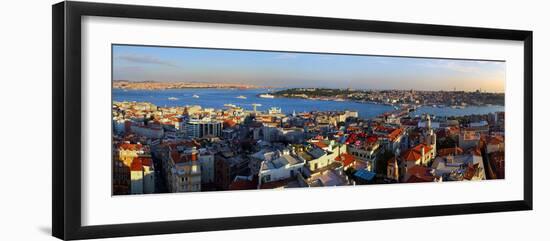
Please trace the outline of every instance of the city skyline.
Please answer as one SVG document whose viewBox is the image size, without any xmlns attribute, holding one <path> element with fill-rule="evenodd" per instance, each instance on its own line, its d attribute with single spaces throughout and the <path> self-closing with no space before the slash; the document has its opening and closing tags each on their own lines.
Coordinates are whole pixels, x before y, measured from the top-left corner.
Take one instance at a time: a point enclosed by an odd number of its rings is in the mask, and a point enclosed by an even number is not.
<svg viewBox="0 0 550 241">
<path fill-rule="evenodd" d="M 364 89 L 392 89 L 441 90 L 455 90 L 474 91 L 479 89 L 489 92 L 505 92 L 505 61 L 490 61 L 378 56 L 264 51 L 192 48 L 113 45 L 113 80 L 177 82 L 242 83 L 279 88 L 298 87 L 345 88 Z"/>
</svg>

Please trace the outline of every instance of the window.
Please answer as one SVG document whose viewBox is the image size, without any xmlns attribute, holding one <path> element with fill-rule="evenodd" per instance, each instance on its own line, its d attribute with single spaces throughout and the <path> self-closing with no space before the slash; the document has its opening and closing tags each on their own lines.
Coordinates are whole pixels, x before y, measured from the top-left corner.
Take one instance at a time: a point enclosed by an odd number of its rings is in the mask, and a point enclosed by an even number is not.
<svg viewBox="0 0 550 241">
<path fill-rule="evenodd" d="M 270 180 L 270 175 L 266 175 L 265 177 L 264 175 L 264 181 L 269 182 Z"/>
</svg>

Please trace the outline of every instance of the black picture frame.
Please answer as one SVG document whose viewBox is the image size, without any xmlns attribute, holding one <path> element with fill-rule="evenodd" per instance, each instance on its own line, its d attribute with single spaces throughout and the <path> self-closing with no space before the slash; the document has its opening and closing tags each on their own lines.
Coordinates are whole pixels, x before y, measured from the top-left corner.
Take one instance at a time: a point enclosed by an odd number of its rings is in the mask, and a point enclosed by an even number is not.
<svg viewBox="0 0 550 241">
<path fill-rule="evenodd" d="M 532 186 L 532 118 L 533 114 L 532 79 L 532 67 L 533 35 L 532 31 L 436 25 L 299 16 L 161 7 L 81 2 L 61 2 L 52 6 L 53 24 L 52 44 L 53 114 L 52 127 L 53 131 L 52 202 L 52 235 L 61 239 L 81 239 L 192 232 L 299 225 L 436 216 L 511 211 L 532 210 L 533 199 Z M 412 207 L 356 210 L 346 210 L 330 212 L 305 213 L 191 220 L 88 226 L 82 226 L 81 221 L 81 123 L 81 20 L 82 16 L 93 16 L 221 23 L 267 26 L 275 26 L 333 30 L 343 30 L 433 36 L 465 37 L 472 38 L 522 41 L 524 45 L 524 199 L 510 201 Z"/>
</svg>

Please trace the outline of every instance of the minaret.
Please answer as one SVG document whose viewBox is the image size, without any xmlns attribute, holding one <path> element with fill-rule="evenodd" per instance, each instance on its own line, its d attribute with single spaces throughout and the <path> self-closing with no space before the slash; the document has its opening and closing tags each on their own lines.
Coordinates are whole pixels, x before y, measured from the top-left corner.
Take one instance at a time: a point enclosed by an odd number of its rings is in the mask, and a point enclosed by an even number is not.
<svg viewBox="0 0 550 241">
<path fill-rule="evenodd" d="M 429 114 L 425 114 L 427 115 L 426 117 L 427 123 L 426 128 L 427 126 L 428 131 L 431 131 L 431 119 Z"/>
<path fill-rule="evenodd" d="M 426 117 L 426 124 L 427 130 L 425 138 L 426 144 L 431 146 L 435 154 L 436 152 L 436 136 L 431 126 L 431 118 L 429 114 L 427 114 Z"/>
</svg>

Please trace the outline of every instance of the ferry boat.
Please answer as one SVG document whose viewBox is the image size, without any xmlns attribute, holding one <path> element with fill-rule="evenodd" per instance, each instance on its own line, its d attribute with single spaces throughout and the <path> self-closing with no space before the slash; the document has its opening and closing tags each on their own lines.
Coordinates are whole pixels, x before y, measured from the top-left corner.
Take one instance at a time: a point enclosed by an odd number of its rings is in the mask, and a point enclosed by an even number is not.
<svg viewBox="0 0 550 241">
<path fill-rule="evenodd" d="M 174 100 L 172 101 L 179 100 L 179 98 L 173 97 L 169 97 L 168 100 Z"/>
<path fill-rule="evenodd" d="M 199 96 L 195 94 L 196 95 L 191 96 L 194 98 L 199 98 Z"/>
<path fill-rule="evenodd" d="M 259 97 L 262 98 L 268 98 L 272 99 L 276 97 L 275 96 L 267 93 L 265 94 L 260 94 Z"/>
<path fill-rule="evenodd" d="M 235 98 L 242 99 L 247 99 L 247 97 L 242 95 L 238 96 Z"/>
</svg>

